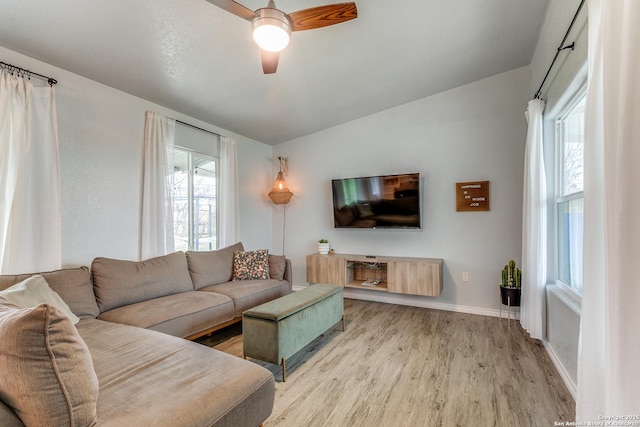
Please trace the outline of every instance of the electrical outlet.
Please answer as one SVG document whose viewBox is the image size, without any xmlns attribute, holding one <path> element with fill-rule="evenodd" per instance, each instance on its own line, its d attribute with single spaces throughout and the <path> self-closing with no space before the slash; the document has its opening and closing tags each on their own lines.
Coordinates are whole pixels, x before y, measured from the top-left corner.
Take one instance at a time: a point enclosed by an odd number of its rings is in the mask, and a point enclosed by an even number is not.
<svg viewBox="0 0 640 427">
<path fill-rule="evenodd" d="M 462 281 L 464 282 L 468 282 L 469 280 L 469 276 L 468 272 L 462 272 Z"/>
</svg>

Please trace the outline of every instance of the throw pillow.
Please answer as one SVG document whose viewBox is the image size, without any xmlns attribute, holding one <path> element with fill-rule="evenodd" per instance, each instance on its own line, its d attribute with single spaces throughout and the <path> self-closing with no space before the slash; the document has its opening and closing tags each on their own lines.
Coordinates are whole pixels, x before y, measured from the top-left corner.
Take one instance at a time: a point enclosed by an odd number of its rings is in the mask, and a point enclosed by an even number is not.
<svg viewBox="0 0 640 427">
<path fill-rule="evenodd" d="M 268 252 L 265 248 L 260 250 L 252 251 L 234 251 L 233 274 L 233 280 L 246 280 L 269 279 L 269 271 Z"/>
<path fill-rule="evenodd" d="M 283 280 L 285 275 L 286 267 L 286 259 L 284 256 L 274 255 L 268 254 L 269 271 L 269 275 L 271 279 L 279 280 Z"/>
<path fill-rule="evenodd" d="M 68 306 L 56 292 L 51 289 L 43 277 L 39 275 L 34 275 L 0 292 L 0 296 L 11 302 L 20 308 L 28 308 L 35 307 L 41 304 L 48 304 L 58 309 L 71 320 L 73 324 L 77 324 L 79 319 L 70 309 Z"/>
<path fill-rule="evenodd" d="M 375 215 L 374 214 L 370 204 L 368 203 L 364 203 L 362 204 L 356 204 L 356 208 L 360 217 L 364 218 Z"/>
<path fill-rule="evenodd" d="M 0 297 L 0 340 L 2 347 L 0 354 L 0 394 L 4 403 L 11 408 L 26 426 L 94 426 L 97 422 L 97 404 L 99 384 L 88 348 L 67 316 L 62 314 L 57 308 L 44 304 L 31 308 L 21 309 L 5 299 Z"/>
</svg>

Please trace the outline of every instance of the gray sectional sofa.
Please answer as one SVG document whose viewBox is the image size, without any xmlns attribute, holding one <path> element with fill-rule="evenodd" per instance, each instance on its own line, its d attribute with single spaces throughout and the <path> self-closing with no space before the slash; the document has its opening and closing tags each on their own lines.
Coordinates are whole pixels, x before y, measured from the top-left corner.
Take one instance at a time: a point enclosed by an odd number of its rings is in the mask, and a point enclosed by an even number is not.
<svg viewBox="0 0 640 427">
<path fill-rule="evenodd" d="M 19 309 L 0 297 L 0 337 L 3 347 L 0 351 L 0 426 L 46 425 L 158 426 L 258 426 L 271 414 L 276 390 L 273 377 L 269 371 L 253 363 L 209 348 L 182 338 L 195 339 L 240 320 L 243 311 L 291 292 L 291 263 L 283 257 L 269 255 L 269 270 L 264 279 L 232 280 L 234 253 L 243 251 L 242 243 L 238 244 L 213 252 L 179 252 L 139 262 L 96 258 L 90 267 L 66 269 L 40 274 L 52 290 L 56 292 L 80 321 L 75 325 L 55 307 L 43 305 L 30 309 Z M 0 292 L 32 276 L 27 275 L 0 276 Z M 32 365 L 25 365 L 25 357 L 35 352 Z M 30 347 L 22 348 L 26 341 L 31 341 Z"/>
</svg>

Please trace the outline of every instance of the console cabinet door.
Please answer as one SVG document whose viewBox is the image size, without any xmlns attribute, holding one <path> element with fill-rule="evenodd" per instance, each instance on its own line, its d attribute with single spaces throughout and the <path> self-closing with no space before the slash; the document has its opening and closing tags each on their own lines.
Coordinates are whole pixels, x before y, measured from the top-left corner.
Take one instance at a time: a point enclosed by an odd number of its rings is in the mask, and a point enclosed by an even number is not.
<svg viewBox="0 0 640 427">
<path fill-rule="evenodd" d="M 396 293 L 426 296 L 440 296 L 442 281 L 441 265 L 437 263 L 423 262 L 416 262 L 394 261 L 388 263 L 388 291 Z"/>
<path fill-rule="evenodd" d="M 346 283 L 346 263 L 344 258 L 328 255 L 313 254 L 307 256 L 306 263 L 306 274 L 307 282 L 312 283 L 322 283 L 340 285 L 344 286 Z"/>
</svg>

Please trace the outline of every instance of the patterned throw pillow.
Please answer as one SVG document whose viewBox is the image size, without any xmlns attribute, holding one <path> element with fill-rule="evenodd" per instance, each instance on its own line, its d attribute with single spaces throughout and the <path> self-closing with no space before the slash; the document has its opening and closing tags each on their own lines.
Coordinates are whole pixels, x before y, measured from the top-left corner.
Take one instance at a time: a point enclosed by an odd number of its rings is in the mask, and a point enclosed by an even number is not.
<svg viewBox="0 0 640 427">
<path fill-rule="evenodd" d="M 264 249 L 253 251 L 234 251 L 233 264 L 233 280 L 245 280 L 268 279 L 270 278 L 269 271 L 268 250 Z"/>
</svg>

